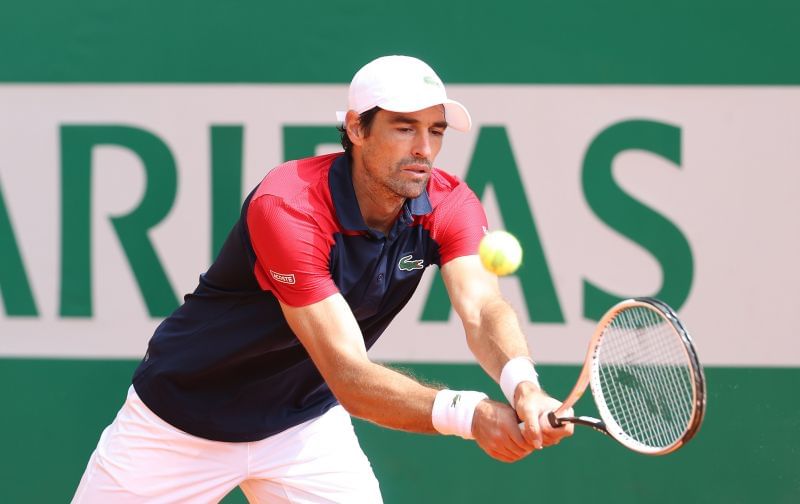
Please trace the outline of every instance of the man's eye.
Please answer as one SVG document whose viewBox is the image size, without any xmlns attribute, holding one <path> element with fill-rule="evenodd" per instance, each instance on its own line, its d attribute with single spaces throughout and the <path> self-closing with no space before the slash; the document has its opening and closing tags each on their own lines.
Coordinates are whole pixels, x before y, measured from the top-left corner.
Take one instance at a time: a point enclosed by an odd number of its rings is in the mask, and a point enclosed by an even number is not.
<svg viewBox="0 0 800 504">
<path fill-rule="evenodd" d="M 435 136 L 442 136 L 444 135 L 444 131 L 442 130 L 431 130 L 431 134 Z"/>
</svg>

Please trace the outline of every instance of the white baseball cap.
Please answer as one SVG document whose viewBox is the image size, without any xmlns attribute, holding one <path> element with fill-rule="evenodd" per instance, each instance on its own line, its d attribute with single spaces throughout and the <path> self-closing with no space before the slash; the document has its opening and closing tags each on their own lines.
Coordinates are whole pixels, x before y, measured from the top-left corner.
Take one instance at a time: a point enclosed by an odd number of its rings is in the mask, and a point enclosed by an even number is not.
<svg viewBox="0 0 800 504">
<path fill-rule="evenodd" d="M 364 66 L 354 75 L 349 88 L 348 108 L 360 114 L 375 107 L 394 112 L 415 112 L 441 103 L 445 109 L 445 116 L 449 126 L 461 131 L 469 131 L 471 127 L 471 118 L 467 110 L 462 104 L 447 97 L 442 81 L 430 66 L 416 58 L 405 56 L 394 55 L 377 58 Z M 344 122 L 346 111 L 337 111 L 337 120 Z"/>
</svg>

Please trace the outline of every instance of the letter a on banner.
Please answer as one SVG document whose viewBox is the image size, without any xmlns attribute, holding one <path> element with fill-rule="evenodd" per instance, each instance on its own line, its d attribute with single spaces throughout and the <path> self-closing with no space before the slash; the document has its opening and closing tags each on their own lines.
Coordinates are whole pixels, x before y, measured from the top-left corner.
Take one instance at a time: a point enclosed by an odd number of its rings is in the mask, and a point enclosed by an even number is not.
<svg viewBox="0 0 800 504">
<path fill-rule="evenodd" d="M 36 316 L 38 313 L 31 289 L 14 233 L 13 228 L 4 200 L 2 192 L 0 189 L 0 289 L 7 316 Z"/>
<path fill-rule="evenodd" d="M 481 200 L 488 185 L 493 187 L 495 194 L 502 195 L 497 201 L 506 229 L 518 238 L 525 252 L 525 261 L 515 275 L 519 278 L 531 322 L 556 323 L 565 321 L 562 312 L 526 194 L 505 128 L 501 127 L 482 127 L 479 133 L 475 149 L 465 180 Z M 432 284 L 423 312 L 422 319 L 432 321 L 448 320 L 451 306 L 441 275 L 437 272 Z"/>
</svg>

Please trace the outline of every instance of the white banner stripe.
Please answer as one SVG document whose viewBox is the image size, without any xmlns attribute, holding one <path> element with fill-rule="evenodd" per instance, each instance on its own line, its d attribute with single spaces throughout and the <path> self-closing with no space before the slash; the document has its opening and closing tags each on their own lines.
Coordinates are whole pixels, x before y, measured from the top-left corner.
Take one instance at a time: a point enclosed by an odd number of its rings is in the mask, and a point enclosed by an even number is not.
<svg viewBox="0 0 800 504">
<path fill-rule="evenodd" d="M 587 150 L 598 134 L 623 121 L 646 120 L 680 128 L 680 167 L 649 151 L 625 150 L 614 159 L 613 180 L 623 190 L 673 224 L 687 240 L 695 264 L 690 293 L 680 312 L 694 338 L 702 360 L 708 364 L 742 366 L 799 366 L 800 302 L 800 229 L 795 221 L 800 209 L 800 87 L 689 86 L 598 86 L 450 85 L 448 94 L 468 106 L 476 126 L 471 133 L 449 132 L 436 165 L 463 176 L 469 166 L 481 128 L 502 127 L 507 134 L 546 257 L 564 323 L 531 323 L 517 278 L 502 279 L 505 294 L 518 310 L 536 359 L 544 363 L 579 363 L 594 324 L 584 319 L 583 282 L 587 280 L 610 292 L 651 296 L 663 282 L 662 264 L 640 244 L 623 237 L 592 210 L 580 181 Z M 145 130 L 161 140 L 175 159 L 178 175 L 177 197 L 169 215 L 148 233 L 178 298 L 193 289 L 199 273 L 208 266 L 211 235 L 211 125 L 238 125 L 244 129 L 244 195 L 271 167 L 282 161 L 284 125 L 335 125 L 335 113 L 346 100 L 344 85 L 0 85 L 0 188 L 38 313 L 35 317 L 9 316 L 0 308 L 0 356 L 139 358 L 158 320 L 151 317 L 109 217 L 124 215 L 139 205 L 147 182 L 140 157 L 122 147 L 96 147 L 92 159 L 92 318 L 64 318 L 59 315 L 62 237 L 60 128 L 66 125 L 123 125 Z M 414 299 L 371 353 L 377 360 L 472 362 L 457 316 L 446 323 L 420 322 L 431 274 L 427 275 Z M 504 227 L 497 199 L 507 197 L 490 187 L 483 196 L 492 227 Z M 2 285 L 4 297 L 12 290 L 21 285 Z"/>
</svg>

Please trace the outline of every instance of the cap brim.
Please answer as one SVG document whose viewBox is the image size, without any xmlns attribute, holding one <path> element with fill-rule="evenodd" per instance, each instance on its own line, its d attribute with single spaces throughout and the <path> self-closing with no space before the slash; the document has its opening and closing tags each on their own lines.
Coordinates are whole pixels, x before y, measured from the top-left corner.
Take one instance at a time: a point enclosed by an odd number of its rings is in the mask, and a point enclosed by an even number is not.
<svg viewBox="0 0 800 504">
<path fill-rule="evenodd" d="M 444 103 L 433 103 L 429 105 L 421 106 L 417 104 L 410 106 L 407 104 L 398 104 L 394 103 L 379 104 L 378 106 L 386 110 L 397 112 L 413 112 L 427 108 L 436 105 L 443 105 L 445 109 L 445 116 L 448 126 L 460 131 L 466 132 L 470 131 L 472 123 L 470 114 L 462 104 L 454 100 L 447 99 Z M 338 122 L 343 123 L 346 117 L 347 111 L 336 111 L 336 117 Z"/>
<path fill-rule="evenodd" d="M 460 103 L 454 100 L 446 99 L 443 101 L 437 101 L 430 103 L 422 103 L 418 102 L 412 103 L 388 102 L 376 105 L 384 109 L 395 112 L 414 112 L 428 108 L 437 105 L 443 105 L 445 109 L 445 116 L 448 126 L 460 131 L 466 132 L 470 130 L 472 122 L 470 115 L 465 107 Z"/>
<path fill-rule="evenodd" d="M 453 100 L 449 100 L 443 104 L 445 108 L 445 116 L 448 123 L 448 126 L 460 131 L 465 132 L 470 131 L 472 123 L 470 114 L 462 104 Z"/>
</svg>

